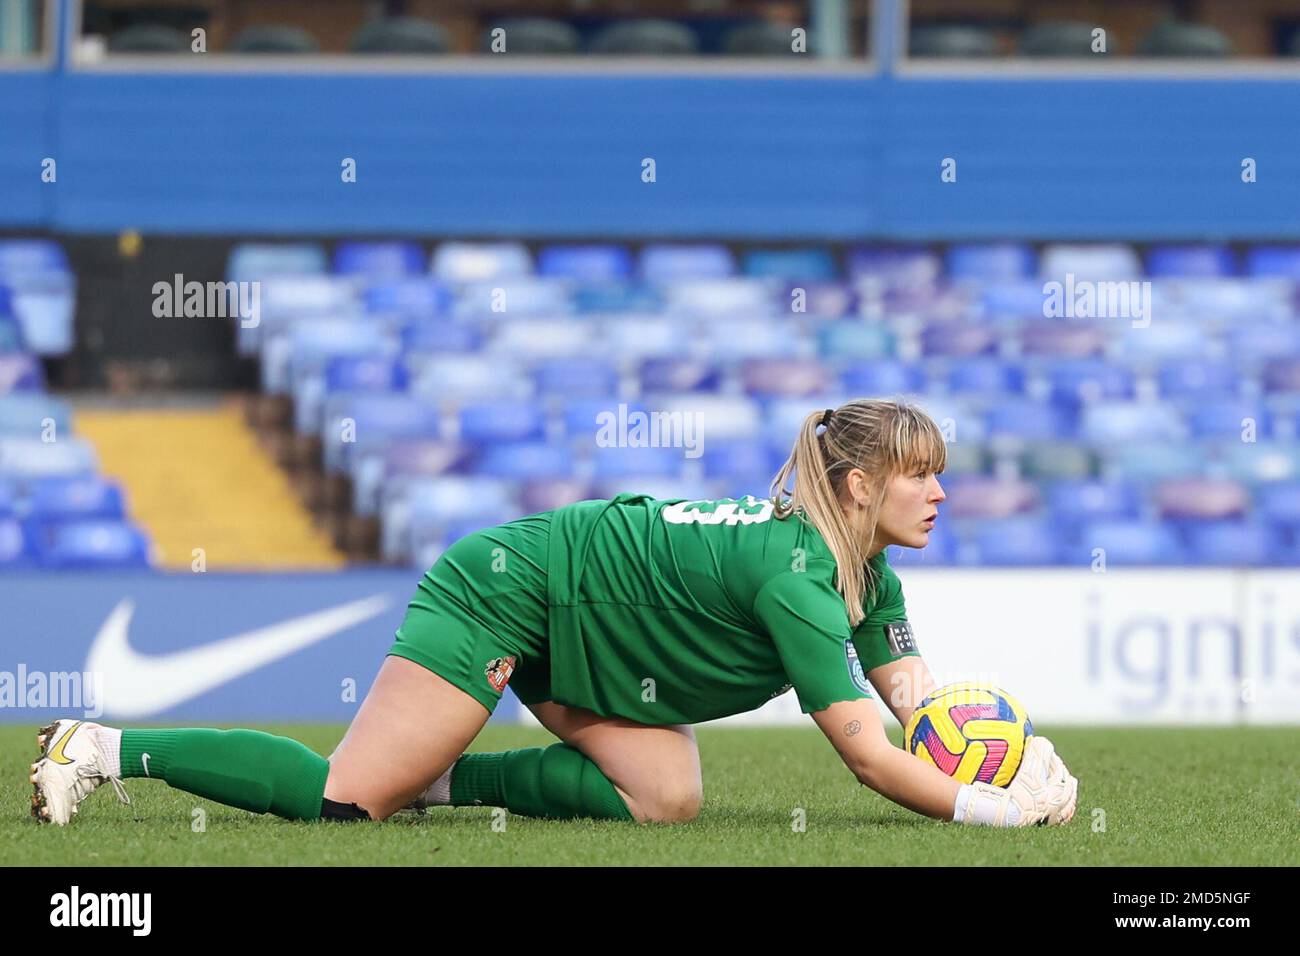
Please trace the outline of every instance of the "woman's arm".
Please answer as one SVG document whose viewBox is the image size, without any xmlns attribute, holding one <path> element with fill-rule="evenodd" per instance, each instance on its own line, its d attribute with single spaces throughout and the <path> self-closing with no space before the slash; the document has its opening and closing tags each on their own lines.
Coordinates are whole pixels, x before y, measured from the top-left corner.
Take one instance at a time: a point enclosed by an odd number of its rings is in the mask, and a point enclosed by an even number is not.
<svg viewBox="0 0 1300 956">
<path fill-rule="evenodd" d="M 961 784 L 930 764 L 891 744 L 887 737 L 875 703 L 870 697 L 856 700 L 837 702 L 811 715 L 860 783 L 914 812 L 945 821 L 953 820 L 957 797 Z M 887 668 L 876 668 L 872 674 Z"/>
<path fill-rule="evenodd" d="M 925 696 L 936 687 L 935 681 L 923 659 L 918 656 L 906 656 L 867 671 L 867 677 L 880 699 L 885 702 L 901 726 L 905 727 L 914 710 Z"/>
</svg>

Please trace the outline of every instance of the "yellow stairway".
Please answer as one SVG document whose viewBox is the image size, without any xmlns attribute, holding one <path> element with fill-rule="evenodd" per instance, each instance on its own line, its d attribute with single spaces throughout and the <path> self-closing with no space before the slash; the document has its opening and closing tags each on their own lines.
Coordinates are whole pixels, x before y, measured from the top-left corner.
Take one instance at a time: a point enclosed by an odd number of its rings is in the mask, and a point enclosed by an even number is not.
<svg viewBox="0 0 1300 956">
<path fill-rule="evenodd" d="M 345 563 L 326 535 L 314 527 L 310 514 L 296 497 L 284 472 L 262 450 L 234 401 L 208 408 L 114 409 L 87 407 L 75 409 L 73 429 L 96 446 L 102 473 L 119 481 L 125 489 L 130 518 L 147 530 L 157 548 L 157 562 L 165 568 L 192 569 L 195 548 L 202 548 L 207 571 L 249 568 L 338 568 Z"/>
</svg>

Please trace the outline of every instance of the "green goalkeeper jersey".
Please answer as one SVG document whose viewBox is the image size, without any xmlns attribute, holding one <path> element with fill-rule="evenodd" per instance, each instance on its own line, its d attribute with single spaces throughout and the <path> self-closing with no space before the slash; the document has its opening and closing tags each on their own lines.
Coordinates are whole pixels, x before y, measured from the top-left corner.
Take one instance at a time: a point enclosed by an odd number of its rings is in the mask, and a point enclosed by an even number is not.
<svg viewBox="0 0 1300 956">
<path fill-rule="evenodd" d="M 548 622 L 553 700 L 648 724 L 694 723 L 752 710 L 793 687 L 804 712 L 816 712 L 835 702 L 871 696 L 865 672 L 915 651 L 899 581 L 882 552 L 869 562 L 878 576 L 875 600 L 867 599 L 864 622 L 851 629 L 842 597 L 835 589 L 835 558 L 815 527 L 798 515 L 776 520 L 770 501 L 762 499 L 660 500 L 638 494 L 621 494 L 612 499 L 581 502 L 552 511 L 548 555 Z"/>
</svg>

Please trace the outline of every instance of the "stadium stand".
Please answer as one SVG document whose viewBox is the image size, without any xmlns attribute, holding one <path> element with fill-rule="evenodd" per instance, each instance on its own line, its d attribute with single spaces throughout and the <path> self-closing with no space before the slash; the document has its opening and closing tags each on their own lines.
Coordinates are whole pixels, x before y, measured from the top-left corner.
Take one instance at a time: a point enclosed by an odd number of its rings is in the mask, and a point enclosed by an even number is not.
<svg viewBox="0 0 1300 956">
<path fill-rule="evenodd" d="M 274 437 L 319 514 L 331 515 L 347 553 L 427 567 L 447 544 L 472 528 L 580 498 L 633 489 L 677 497 L 764 494 L 806 412 L 856 396 L 904 396 L 919 401 L 950 434 L 946 514 L 923 552 L 890 551 L 894 561 L 968 565 L 1085 565 L 1092 557 L 1083 542 L 1104 543 L 1111 563 L 1284 565 L 1300 562 L 1300 442 L 1300 333 L 1294 277 L 1300 274 L 1300 248 L 1268 244 L 1237 253 L 1224 246 L 1085 244 L 965 243 L 944 250 L 907 246 L 735 251 L 716 244 L 544 245 L 533 255 L 523 244 L 444 242 L 428 258 L 411 242 L 341 242 L 331 260 L 320 246 L 240 246 L 231 254 L 229 278 L 261 278 L 268 312 L 244 348 L 260 357 L 265 393 L 261 423 Z M 598 415 L 619 409 L 694 414 L 701 420 L 704 454 L 692 459 L 681 447 L 606 448 L 598 446 Z M 1144 328 L 1141 316 L 1045 317 L 1045 282 L 1134 282 L 1134 311 L 1144 288 L 1167 321 Z"/>
</svg>

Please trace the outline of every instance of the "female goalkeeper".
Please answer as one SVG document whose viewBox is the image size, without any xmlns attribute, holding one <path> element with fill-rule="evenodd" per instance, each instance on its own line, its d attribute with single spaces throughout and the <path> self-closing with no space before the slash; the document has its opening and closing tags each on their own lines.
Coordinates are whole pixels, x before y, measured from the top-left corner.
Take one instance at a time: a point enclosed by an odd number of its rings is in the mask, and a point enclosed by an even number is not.
<svg viewBox="0 0 1300 956">
<path fill-rule="evenodd" d="M 703 783 L 692 724 L 756 709 L 791 687 L 858 781 L 903 806 L 939 820 L 1003 826 L 1068 823 L 1075 810 L 1076 783 L 1044 737 L 1034 737 L 1009 787 L 961 783 L 888 741 L 867 680 L 902 724 L 934 684 L 913 640 L 898 579 L 886 562 L 886 546 L 925 547 L 944 494 L 936 477 L 946 466 L 946 448 L 934 421 L 911 405 L 859 399 L 808 416 L 767 500 L 662 501 L 631 493 L 573 504 L 472 534 L 451 546 L 423 578 L 370 691 L 343 739 L 327 760 L 295 740 L 250 730 L 120 729 L 65 718 L 40 731 L 41 758 L 31 767 L 36 819 L 65 825 L 86 795 L 106 780 L 127 800 L 121 778 L 147 776 L 224 804 L 292 819 L 385 819 L 406 806 L 491 805 L 529 816 L 675 822 L 699 814 Z M 545 748 L 465 754 L 508 685 L 560 742 Z"/>
</svg>

